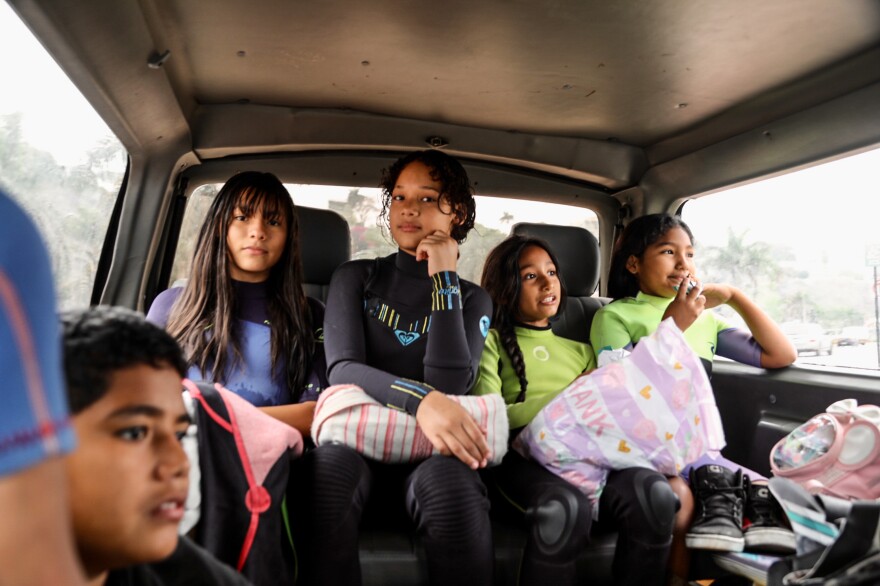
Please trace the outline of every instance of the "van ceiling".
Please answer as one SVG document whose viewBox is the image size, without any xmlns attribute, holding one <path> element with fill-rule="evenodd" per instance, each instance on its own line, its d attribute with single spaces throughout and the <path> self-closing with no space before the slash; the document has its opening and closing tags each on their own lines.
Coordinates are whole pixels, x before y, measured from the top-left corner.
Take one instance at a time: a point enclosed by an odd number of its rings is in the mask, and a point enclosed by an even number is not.
<svg viewBox="0 0 880 586">
<path fill-rule="evenodd" d="M 168 147 L 206 159 L 233 155 L 318 149 L 419 149 L 433 135 L 456 154 L 563 174 L 613 191 L 639 185 L 650 169 L 834 101 L 868 91 L 857 103 L 869 104 L 880 88 L 880 3 L 875 0 L 743 0 L 735 3 L 700 0 L 479 0 L 318 0 L 243 1 L 239 0 L 76 0 L 9 0 L 134 155 Z M 880 122 L 874 118 L 869 133 L 804 156 L 814 158 L 880 141 Z M 774 164 L 782 168 L 804 162 L 787 158 Z M 661 183 L 668 174 L 657 172 L 653 181 Z"/>
</svg>

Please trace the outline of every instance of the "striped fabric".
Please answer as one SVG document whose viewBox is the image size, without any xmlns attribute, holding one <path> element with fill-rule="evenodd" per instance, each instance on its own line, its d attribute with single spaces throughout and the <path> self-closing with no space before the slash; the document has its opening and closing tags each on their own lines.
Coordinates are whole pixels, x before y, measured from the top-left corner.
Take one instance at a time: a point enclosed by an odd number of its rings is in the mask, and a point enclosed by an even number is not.
<svg viewBox="0 0 880 586">
<path fill-rule="evenodd" d="M 312 437 L 317 445 L 335 443 L 349 446 L 368 458 L 387 463 L 403 463 L 420 461 L 439 453 L 417 426 L 415 417 L 405 412 L 382 405 L 356 385 L 336 385 L 324 390 L 319 397 L 311 430 Z M 508 423 L 505 405 L 500 395 L 470 396 L 446 396 L 460 404 L 486 433 L 492 456 L 490 465 L 499 464 L 507 450 Z"/>
<path fill-rule="evenodd" d="M 407 324 L 400 324 L 400 314 L 395 311 L 392 307 L 384 303 L 379 303 L 371 310 L 371 316 L 377 319 L 393 330 L 404 332 L 414 332 L 420 335 L 426 334 L 430 329 L 431 316 L 428 315 Z"/>
</svg>

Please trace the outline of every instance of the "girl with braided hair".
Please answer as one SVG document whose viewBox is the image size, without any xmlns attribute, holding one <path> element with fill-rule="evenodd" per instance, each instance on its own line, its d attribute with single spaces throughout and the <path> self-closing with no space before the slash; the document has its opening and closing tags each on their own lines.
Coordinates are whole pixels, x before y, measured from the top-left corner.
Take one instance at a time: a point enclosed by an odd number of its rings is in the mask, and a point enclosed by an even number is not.
<svg viewBox="0 0 880 586">
<path fill-rule="evenodd" d="M 666 570 L 678 502 L 669 481 L 659 472 L 645 468 L 631 468 L 611 472 L 595 510 L 581 489 L 510 449 L 500 466 L 488 470 L 502 499 L 521 511 L 528 511 L 529 534 L 517 584 L 577 584 L 576 560 L 588 542 L 593 519 L 619 532 L 613 567 L 615 585 L 658 585 L 666 583 Z M 493 299 L 493 324 L 486 341 L 473 394 L 500 393 L 507 404 L 512 439 L 555 397 L 577 377 L 587 375 L 596 367 L 591 346 L 554 335 L 549 322 L 565 304 L 566 291 L 557 260 L 548 244 L 539 239 L 517 235 L 509 237 L 490 252 L 485 263 L 481 285 Z M 505 502 L 498 502 L 496 508 L 504 510 Z"/>
<path fill-rule="evenodd" d="M 555 256 L 544 241 L 524 236 L 512 236 L 498 245 L 488 256 L 484 267 L 481 286 L 488 291 L 493 303 L 492 326 L 482 355 L 480 376 L 475 392 L 501 392 L 508 404 L 508 414 L 512 431 L 522 429 L 560 391 L 570 384 L 575 377 L 595 368 L 594 356 L 590 345 L 555 336 L 551 330 L 549 321 L 565 303 L 566 291 L 559 275 Z M 526 372 L 528 364 L 530 377 Z"/>
</svg>

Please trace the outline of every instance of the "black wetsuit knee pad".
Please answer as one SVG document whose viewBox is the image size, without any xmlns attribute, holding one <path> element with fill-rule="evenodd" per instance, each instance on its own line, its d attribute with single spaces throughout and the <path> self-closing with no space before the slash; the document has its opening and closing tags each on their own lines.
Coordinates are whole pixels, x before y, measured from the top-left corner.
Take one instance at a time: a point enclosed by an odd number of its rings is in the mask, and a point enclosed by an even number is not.
<svg viewBox="0 0 880 586">
<path fill-rule="evenodd" d="M 587 539 L 591 520 L 591 511 L 589 503 L 585 498 L 579 498 L 573 491 L 553 486 L 542 493 L 537 505 L 527 511 L 535 543 L 545 556 L 555 556 L 567 548 L 576 549 L 579 543 Z"/>
<path fill-rule="evenodd" d="M 646 529 L 650 529 L 656 536 L 665 537 L 672 533 L 675 515 L 680 506 L 680 501 L 666 478 L 658 472 L 646 469 L 642 469 L 637 472 L 633 478 L 633 487 L 642 511 L 642 516 L 646 523 Z"/>
</svg>

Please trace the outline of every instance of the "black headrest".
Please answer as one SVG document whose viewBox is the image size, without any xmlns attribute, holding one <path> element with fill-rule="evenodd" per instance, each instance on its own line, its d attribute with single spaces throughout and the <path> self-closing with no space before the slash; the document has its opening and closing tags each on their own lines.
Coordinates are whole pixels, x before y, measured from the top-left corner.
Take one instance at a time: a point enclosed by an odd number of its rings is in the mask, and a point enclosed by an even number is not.
<svg viewBox="0 0 880 586">
<path fill-rule="evenodd" d="M 532 236 L 543 240 L 548 243 L 558 260 L 568 295 L 572 297 L 590 297 L 596 290 L 599 282 L 600 264 L 599 243 L 595 236 L 585 228 L 578 227 L 530 223 L 516 223 L 511 230 L 511 234 Z"/>
<path fill-rule="evenodd" d="M 301 256 L 303 268 L 303 282 L 308 285 L 327 286 L 335 269 L 350 258 L 350 236 L 349 227 L 345 219 L 338 213 L 330 210 L 296 206 L 296 211 L 299 223 Z"/>
</svg>

